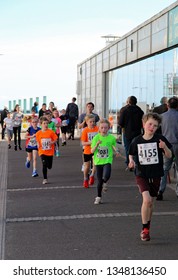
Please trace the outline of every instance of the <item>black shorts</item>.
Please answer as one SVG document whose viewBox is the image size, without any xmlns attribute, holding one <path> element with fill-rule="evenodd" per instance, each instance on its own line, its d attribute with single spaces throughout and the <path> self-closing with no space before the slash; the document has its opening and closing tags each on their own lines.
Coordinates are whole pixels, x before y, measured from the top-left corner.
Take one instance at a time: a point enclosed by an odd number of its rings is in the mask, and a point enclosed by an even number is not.
<svg viewBox="0 0 178 280">
<path fill-rule="evenodd" d="M 33 150 L 39 151 L 37 150 L 39 149 L 32 149 L 26 148 L 26 152 L 31 153 L 32 153 Z"/>
<path fill-rule="evenodd" d="M 94 154 L 83 154 L 84 158 L 84 162 L 87 162 L 92 161 L 93 155 Z"/>
<path fill-rule="evenodd" d="M 150 179 L 141 177 L 140 176 L 136 176 L 136 180 L 140 193 L 143 193 L 145 191 L 149 191 L 151 197 L 157 197 L 157 195 L 159 190 L 161 178 L 154 178 Z"/>
</svg>

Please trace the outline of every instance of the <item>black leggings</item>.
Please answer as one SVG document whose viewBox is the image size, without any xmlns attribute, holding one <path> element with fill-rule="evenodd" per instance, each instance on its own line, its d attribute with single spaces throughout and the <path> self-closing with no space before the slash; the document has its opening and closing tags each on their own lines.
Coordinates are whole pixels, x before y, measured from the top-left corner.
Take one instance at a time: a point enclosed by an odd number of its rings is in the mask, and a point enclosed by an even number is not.
<svg viewBox="0 0 178 280">
<path fill-rule="evenodd" d="M 47 179 L 47 169 L 51 169 L 52 167 L 53 160 L 53 156 L 41 155 L 42 164 L 43 166 L 42 170 L 44 179 Z"/>
<path fill-rule="evenodd" d="M 109 179 L 111 175 L 111 165 L 109 162 L 108 164 L 100 165 L 96 165 L 96 169 L 97 177 L 98 181 L 97 188 L 98 197 L 101 197 L 102 195 L 102 191 L 103 183 L 106 183 Z"/>
<path fill-rule="evenodd" d="M 13 127 L 14 141 L 14 145 L 17 146 L 17 134 L 18 136 L 18 146 L 21 147 L 21 126 L 17 126 L 19 127 Z"/>
</svg>

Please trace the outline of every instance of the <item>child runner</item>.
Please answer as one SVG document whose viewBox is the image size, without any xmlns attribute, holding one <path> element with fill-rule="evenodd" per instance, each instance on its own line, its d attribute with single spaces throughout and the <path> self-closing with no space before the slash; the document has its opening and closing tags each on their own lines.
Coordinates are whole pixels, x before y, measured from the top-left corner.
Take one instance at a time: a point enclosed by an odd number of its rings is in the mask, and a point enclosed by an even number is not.
<svg viewBox="0 0 178 280">
<path fill-rule="evenodd" d="M 88 189 L 89 185 L 93 185 L 94 183 L 95 166 L 93 164 L 92 169 L 92 171 L 88 182 L 88 176 L 93 159 L 93 154 L 91 151 L 91 142 L 93 138 L 98 132 L 98 128 L 95 123 L 95 119 L 94 115 L 90 114 L 85 117 L 85 122 L 86 120 L 87 127 L 84 128 L 81 135 L 81 139 L 82 145 L 84 148 L 83 152 L 84 158 L 84 177 L 83 186 Z"/>
<path fill-rule="evenodd" d="M 33 170 L 32 177 L 36 177 L 38 176 L 37 169 L 37 156 L 38 150 L 36 138 L 36 134 L 41 128 L 37 126 L 38 122 L 38 119 L 35 117 L 31 119 L 31 125 L 28 129 L 25 135 L 26 143 L 26 148 L 27 156 L 26 160 L 25 165 L 27 168 L 30 168 L 30 162 L 32 159 L 33 157 Z"/>
<path fill-rule="evenodd" d="M 49 124 L 48 122 L 48 128 L 52 130 L 56 133 L 56 125 L 53 118 L 52 117 L 52 112 L 49 111 L 44 114 L 44 115 L 48 120 Z M 57 143 L 56 141 L 55 148 L 55 153 L 56 157 L 59 157 L 59 148 L 57 144 Z M 52 103 L 51 101 L 50 103 Z"/>
<path fill-rule="evenodd" d="M 41 117 L 40 120 L 41 126 L 41 130 L 36 133 L 36 139 L 38 143 L 38 151 L 39 155 L 41 158 L 43 167 L 42 172 L 43 170 L 43 175 L 44 179 L 42 183 L 45 184 L 47 184 L 48 183 L 47 178 L 47 169 L 51 169 L 52 167 L 53 157 L 55 149 L 55 144 L 57 140 L 57 136 L 54 131 L 48 128 L 48 124 L 49 122 L 47 118 L 45 117 Z"/>
<path fill-rule="evenodd" d="M 102 190 L 105 192 L 107 191 L 107 183 L 111 175 L 111 167 L 113 160 L 113 151 L 115 151 L 116 155 L 119 156 L 119 153 L 117 152 L 116 145 L 116 138 L 112 135 L 108 133 L 110 128 L 110 124 L 108 120 L 106 119 L 101 119 L 99 123 L 99 132 L 93 139 L 91 145 L 91 152 L 94 153 L 94 163 L 96 167 L 97 179 L 98 179 L 97 188 L 97 196 L 95 199 L 94 204 L 101 204 Z"/>
<path fill-rule="evenodd" d="M 141 210 L 142 226 L 142 230 L 140 234 L 141 241 L 150 241 L 150 236 L 149 232 L 153 209 L 153 205 L 154 197 L 156 197 L 159 189 L 161 176 L 164 174 L 163 167 L 163 153 L 166 157 L 170 158 L 172 154 L 170 149 L 171 145 L 164 136 L 159 134 L 155 133 L 161 123 L 161 117 L 156 113 L 149 113 L 143 116 L 143 122 L 144 134 L 139 136 L 135 137 L 132 142 L 129 149 L 129 168 L 135 168 L 136 182 L 140 191 L 142 195 L 142 205 Z"/>
<path fill-rule="evenodd" d="M 12 148 L 11 147 L 11 140 L 13 136 L 13 122 L 11 117 L 10 112 L 7 112 L 7 116 L 4 120 L 3 122 L 4 122 L 3 126 L 5 126 L 3 127 L 7 129 L 6 130 L 8 141 L 8 149 Z"/>
<path fill-rule="evenodd" d="M 65 146 L 66 144 L 66 134 L 68 130 L 68 126 L 69 122 L 68 117 L 66 114 L 66 110 L 64 109 L 62 109 L 61 113 L 60 118 L 62 122 L 61 124 L 62 140 L 62 146 Z"/>
<path fill-rule="evenodd" d="M 59 113 L 57 109 L 53 109 L 53 115 L 52 120 L 55 124 L 56 128 L 56 131 L 55 132 L 58 138 L 57 137 L 57 141 L 56 146 L 58 147 L 55 147 L 56 153 L 56 157 L 59 157 L 60 153 L 59 152 L 59 140 L 60 134 L 61 120 L 59 116 Z"/>
</svg>

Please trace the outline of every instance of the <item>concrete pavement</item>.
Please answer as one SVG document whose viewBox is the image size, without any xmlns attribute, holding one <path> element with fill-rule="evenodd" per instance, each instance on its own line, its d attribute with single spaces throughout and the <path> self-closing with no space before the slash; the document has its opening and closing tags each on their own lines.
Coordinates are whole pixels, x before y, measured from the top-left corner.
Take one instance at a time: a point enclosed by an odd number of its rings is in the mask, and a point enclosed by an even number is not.
<svg viewBox="0 0 178 280">
<path fill-rule="evenodd" d="M 96 184 L 87 190 L 82 187 L 83 175 L 81 171 L 82 159 L 81 155 L 82 151 L 79 140 L 69 140 L 66 147 L 60 147 L 61 157 L 54 158 L 53 169 L 48 172 L 49 184 L 44 186 L 42 182 L 41 162 L 38 158 L 39 177 L 35 178 L 31 177 L 32 170 L 24 167 L 26 155 L 23 142 L 23 151 L 7 150 L 7 142 L 0 142 L 0 170 L 1 174 L 0 195 L 0 223 L 1 259 L 12 260 L 37 260 L 48 259 L 93 260 L 114 260 L 120 259 L 124 260 L 153 259 L 178 259 L 178 200 L 173 190 L 174 186 L 170 184 L 167 189 L 163 201 L 156 201 L 151 228 L 151 241 L 145 243 L 140 241 L 139 235 L 141 228 L 141 219 L 140 215 L 141 197 L 136 186 L 133 173 L 125 171 L 124 158 L 115 158 L 112 168 L 112 175 L 110 180 L 108 192 L 103 195 L 103 205 L 93 205 L 96 194 Z"/>
</svg>

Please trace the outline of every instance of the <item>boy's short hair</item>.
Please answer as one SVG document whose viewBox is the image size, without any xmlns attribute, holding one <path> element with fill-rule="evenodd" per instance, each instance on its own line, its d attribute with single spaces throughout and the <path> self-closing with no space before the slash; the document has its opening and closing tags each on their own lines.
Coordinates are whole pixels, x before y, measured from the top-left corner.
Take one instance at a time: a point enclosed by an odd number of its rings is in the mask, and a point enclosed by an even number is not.
<svg viewBox="0 0 178 280">
<path fill-rule="evenodd" d="M 98 126 L 101 126 L 99 125 L 105 123 L 109 125 L 107 126 L 110 127 L 110 123 L 108 119 L 104 118 L 103 118 L 101 119 L 100 120 Z"/>
<path fill-rule="evenodd" d="M 88 121 L 90 119 L 95 119 L 95 116 L 93 114 L 89 114 L 85 116 L 85 121 Z"/>
<path fill-rule="evenodd" d="M 41 123 L 45 121 L 49 122 L 49 121 L 45 116 L 41 116 L 40 119 L 40 123 L 43 124 Z"/>
<path fill-rule="evenodd" d="M 86 105 L 86 106 L 91 105 L 94 109 L 94 103 L 93 102 L 88 102 Z"/>
<path fill-rule="evenodd" d="M 142 120 L 144 123 L 150 118 L 152 118 L 158 122 L 158 126 L 160 126 L 162 119 L 162 118 L 159 114 L 151 112 L 150 113 L 144 114 L 142 118 Z"/>
</svg>

